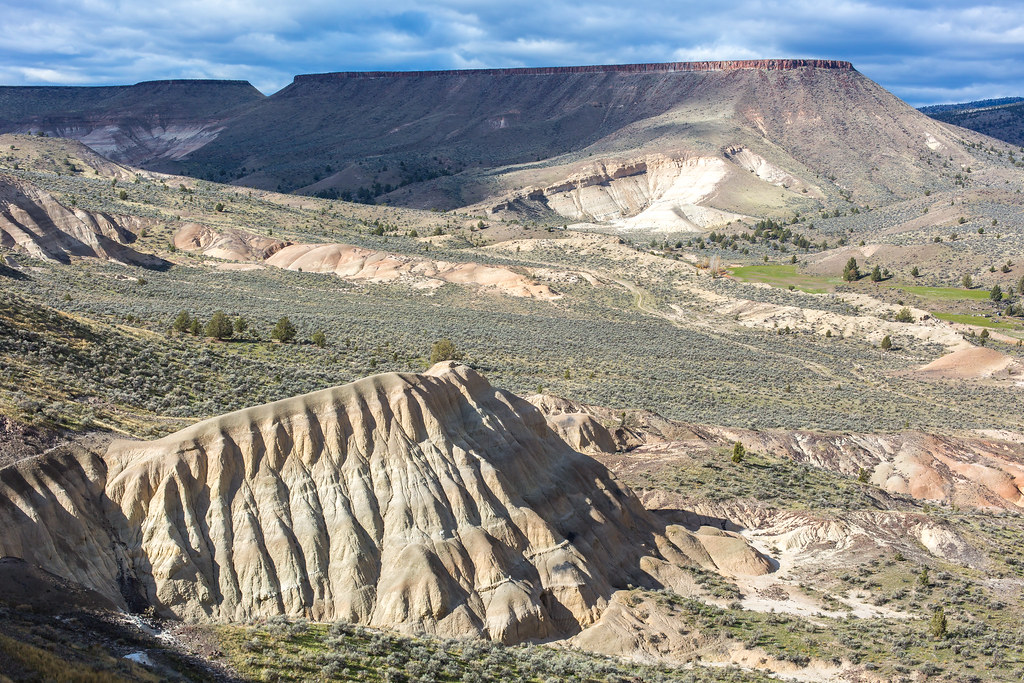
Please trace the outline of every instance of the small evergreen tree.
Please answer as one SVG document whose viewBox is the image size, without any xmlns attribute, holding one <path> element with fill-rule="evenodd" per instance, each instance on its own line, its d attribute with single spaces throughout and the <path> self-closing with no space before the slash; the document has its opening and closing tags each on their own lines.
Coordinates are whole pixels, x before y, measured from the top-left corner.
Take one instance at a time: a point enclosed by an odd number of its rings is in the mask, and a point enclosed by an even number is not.
<svg viewBox="0 0 1024 683">
<path fill-rule="evenodd" d="M 439 362 L 450 360 L 460 360 L 462 356 L 454 343 L 449 338 L 443 338 L 432 345 L 430 357 L 430 362 L 432 365 Z"/>
<path fill-rule="evenodd" d="M 978 338 L 980 346 L 985 346 L 990 336 L 988 329 L 983 329 Z"/>
<path fill-rule="evenodd" d="M 322 331 L 318 330 L 311 335 L 311 340 L 313 344 L 320 348 L 324 348 L 326 345 L 326 334 Z"/>
<path fill-rule="evenodd" d="M 731 459 L 733 463 L 741 463 L 745 456 L 745 448 L 742 443 L 737 441 L 735 442 L 733 447 Z"/>
<path fill-rule="evenodd" d="M 890 335 L 885 335 L 882 340 L 880 344 L 880 349 L 887 351 L 892 348 L 892 343 Z"/>
<path fill-rule="evenodd" d="M 877 265 L 875 265 L 871 273 L 871 282 L 878 282 L 882 280 L 882 275 L 880 267 Z"/>
<path fill-rule="evenodd" d="M 933 613 L 930 623 L 930 631 L 932 636 L 936 638 L 944 638 L 947 633 L 948 623 L 942 606 L 938 606 Z"/>
<path fill-rule="evenodd" d="M 896 317 L 896 322 L 906 323 L 913 322 L 914 318 L 908 307 L 903 307 L 899 312 Z"/>
<path fill-rule="evenodd" d="M 914 266 L 911 270 L 910 272 L 911 276 L 915 278 L 919 277 L 920 273 L 918 267 Z"/>
<path fill-rule="evenodd" d="M 999 284 L 995 284 L 990 291 L 989 297 L 992 301 L 997 302 L 1001 301 L 1003 295 L 1002 290 Z"/>
<path fill-rule="evenodd" d="M 243 334 L 246 330 L 248 326 L 248 321 L 244 317 L 240 316 L 235 319 L 234 324 L 234 328 L 235 334 L 239 335 Z"/>
<path fill-rule="evenodd" d="M 184 333 L 190 330 L 191 318 L 188 312 L 183 309 L 178 315 L 175 320 L 172 327 L 173 330 L 178 333 Z"/>
<path fill-rule="evenodd" d="M 197 336 L 203 331 L 203 326 L 200 320 L 196 317 L 190 319 L 188 331 L 193 335 Z"/>
<path fill-rule="evenodd" d="M 276 324 L 271 333 L 271 338 L 284 343 L 290 342 L 296 336 L 296 330 L 290 321 L 287 317 L 282 316 Z"/>
<path fill-rule="evenodd" d="M 857 262 L 855 258 L 851 257 L 844 268 L 843 273 L 843 280 L 850 282 L 858 280 L 861 276 Z"/>
<path fill-rule="evenodd" d="M 221 340 L 231 337 L 233 332 L 233 326 L 229 318 L 223 312 L 218 310 L 213 315 L 205 327 L 205 336 Z"/>
<path fill-rule="evenodd" d="M 962 286 L 967 289 L 971 289 L 973 285 L 973 280 L 971 274 L 966 274 L 962 277 L 961 282 Z"/>
</svg>

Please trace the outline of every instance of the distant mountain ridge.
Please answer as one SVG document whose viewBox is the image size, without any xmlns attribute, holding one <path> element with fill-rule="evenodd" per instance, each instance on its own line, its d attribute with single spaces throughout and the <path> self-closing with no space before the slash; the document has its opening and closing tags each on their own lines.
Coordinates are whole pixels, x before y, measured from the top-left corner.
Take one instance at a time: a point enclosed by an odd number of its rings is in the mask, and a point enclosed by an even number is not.
<svg viewBox="0 0 1024 683">
<path fill-rule="evenodd" d="M 945 163 L 977 168 L 978 160 L 963 144 L 965 134 L 924 116 L 840 60 L 771 59 L 530 68 L 400 72 L 342 72 L 296 76 L 290 85 L 266 98 L 245 82 L 156 82 L 116 89 L 8 89 L 0 92 L 0 131 L 37 132 L 78 139 L 107 157 L 148 169 L 269 190 L 422 208 L 469 208 L 475 213 L 508 213 L 576 223 L 611 223 L 626 230 L 641 227 L 665 231 L 700 231 L 745 217 L 790 215 L 848 201 L 879 206 L 955 186 L 953 176 L 938 170 Z"/>
<path fill-rule="evenodd" d="M 920 108 L 920 111 L 937 120 L 972 130 L 1015 145 L 1024 145 L 1024 97 L 1009 97 L 956 104 L 937 105 Z"/>
<path fill-rule="evenodd" d="M 998 107 L 1024 102 L 1024 97 L 1006 97 L 1004 98 L 987 99 L 963 103 L 955 103 L 934 105 L 919 107 L 919 111 L 929 115 L 951 112 L 965 112 Z"/>
<path fill-rule="evenodd" d="M 109 159 L 138 166 L 150 165 L 159 159 L 180 157 L 213 139 L 230 113 L 261 101 L 265 96 L 247 81 L 229 80 L 179 80 L 147 81 L 127 86 L 0 86 L 0 131 L 7 133 L 40 133 L 79 140 Z"/>
</svg>

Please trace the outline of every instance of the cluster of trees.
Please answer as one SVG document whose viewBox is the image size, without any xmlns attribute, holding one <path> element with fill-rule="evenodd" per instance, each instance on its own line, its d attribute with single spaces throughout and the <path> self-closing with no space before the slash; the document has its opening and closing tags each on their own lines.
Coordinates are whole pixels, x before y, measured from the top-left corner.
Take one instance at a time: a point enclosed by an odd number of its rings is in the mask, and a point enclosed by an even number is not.
<svg viewBox="0 0 1024 683">
<path fill-rule="evenodd" d="M 203 336 L 219 340 L 226 340 L 242 334 L 248 329 L 248 322 L 243 316 L 238 316 L 233 319 L 222 311 L 217 310 L 205 324 L 196 316 L 191 315 L 187 310 L 182 310 L 175 319 L 172 325 L 172 330 L 177 333 L 182 334 L 188 333 L 196 336 Z M 297 334 L 297 330 L 286 316 L 282 316 L 277 322 L 270 332 L 271 339 L 285 343 L 293 341 Z M 315 345 L 322 348 L 326 345 L 326 336 L 323 331 L 318 330 L 312 334 L 310 341 Z"/>
<path fill-rule="evenodd" d="M 843 279 L 848 282 L 852 282 L 861 279 L 863 275 L 855 258 L 851 257 L 845 266 L 843 272 Z M 892 277 L 891 272 L 887 269 L 881 268 L 876 264 L 869 275 L 871 282 L 879 282 Z"/>
<path fill-rule="evenodd" d="M 187 333 L 197 336 L 202 335 L 218 339 L 225 339 L 230 338 L 235 334 L 243 334 L 248 327 L 248 322 L 244 317 L 238 316 L 233 321 L 222 311 L 216 311 L 207 323 L 203 324 L 197 316 L 192 316 L 187 310 L 182 310 L 175 319 L 172 325 L 173 331 L 177 333 Z"/>
</svg>

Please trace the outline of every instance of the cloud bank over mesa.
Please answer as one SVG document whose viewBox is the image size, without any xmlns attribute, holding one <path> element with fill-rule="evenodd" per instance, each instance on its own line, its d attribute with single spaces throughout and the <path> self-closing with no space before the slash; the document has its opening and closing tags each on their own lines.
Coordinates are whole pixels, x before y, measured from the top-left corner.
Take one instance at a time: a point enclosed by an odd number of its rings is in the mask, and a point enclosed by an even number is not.
<svg viewBox="0 0 1024 683">
<path fill-rule="evenodd" d="M 170 78 L 246 79 L 267 94 L 286 86 L 295 74 L 333 71 L 480 68 L 787 57 L 844 59 L 913 105 L 1024 95 L 1024 8 L 1015 0 L 997 0 L 981 5 L 952 1 L 838 2 L 722 0 L 718 2 L 669 3 L 644 0 L 628 3 L 594 0 L 582 6 L 562 0 L 548 2 L 445 0 L 429 4 L 401 0 L 384 3 L 312 0 L 302 3 L 178 0 L 150 3 L 103 0 L 8 0 L 0 43 L 0 83 L 8 85 L 107 85 Z"/>
</svg>

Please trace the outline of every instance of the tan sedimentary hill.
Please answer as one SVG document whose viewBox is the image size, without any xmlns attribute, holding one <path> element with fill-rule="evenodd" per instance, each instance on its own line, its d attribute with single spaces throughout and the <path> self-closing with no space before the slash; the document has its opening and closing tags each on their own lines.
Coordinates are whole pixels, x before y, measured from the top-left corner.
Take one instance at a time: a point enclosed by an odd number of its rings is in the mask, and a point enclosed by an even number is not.
<svg viewBox="0 0 1024 683">
<path fill-rule="evenodd" d="M 992 377 L 1001 374 L 1005 376 L 1024 374 L 1024 368 L 1011 357 L 994 349 L 972 346 L 943 356 L 919 368 L 918 373 L 922 375 L 940 378 L 958 378 L 962 379 Z"/>
<path fill-rule="evenodd" d="M 715 427 L 704 430 L 694 427 L 696 431 L 733 441 L 741 441 L 750 449 L 774 454 L 855 476 L 864 468 L 871 483 L 888 492 L 965 507 L 1017 510 L 1024 506 L 1024 450 L 1020 444 L 1001 440 L 937 435 L 911 431 L 892 434 L 842 434 L 795 431 L 791 432 L 756 432 Z"/>
<path fill-rule="evenodd" d="M 217 258 L 234 261 L 263 260 L 284 247 L 289 243 L 240 230 L 229 229 L 219 231 L 197 223 L 186 223 L 175 234 L 173 240 L 176 248 L 187 251 L 198 252 Z"/>
<path fill-rule="evenodd" d="M 424 374 L 388 374 L 211 419 L 154 442 L 114 441 L 103 456 L 59 450 L 0 470 L 0 556 L 17 556 L 128 606 L 154 605 L 160 613 L 187 618 L 245 619 L 282 613 L 449 635 L 479 635 L 508 642 L 569 636 L 597 621 L 614 593 L 632 584 L 658 587 L 683 579 L 681 568 L 698 566 L 731 574 L 764 573 L 769 563 L 736 534 L 696 532 L 659 522 L 598 462 L 569 448 L 529 403 L 493 387 L 468 367 L 443 362 Z"/>
<path fill-rule="evenodd" d="M 160 267 L 166 263 L 153 255 L 138 252 L 129 245 L 136 240 L 138 230 L 145 226 L 145 219 L 132 216 L 122 216 L 67 207 L 48 192 L 28 182 L 12 176 L 0 174 L 0 246 L 20 249 L 33 257 L 68 262 L 71 256 L 84 256 L 101 258 L 148 267 Z"/>
<path fill-rule="evenodd" d="M 552 300 L 560 296 L 547 285 L 507 267 L 468 262 L 464 263 L 435 260 L 338 243 L 316 244 L 294 244 L 266 238 L 241 230 L 230 229 L 221 231 L 196 224 L 188 224 L 176 233 L 174 240 L 178 248 L 232 261 L 258 261 L 270 266 L 296 271 L 334 274 L 347 280 L 377 282 L 405 280 L 418 289 L 434 289 L 446 283 L 473 285 L 483 289 L 511 296 Z"/>
<path fill-rule="evenodd" d="M 751 452 L 767 453 L 856 477 L 864 470 L 870 482 L 886 492 L 965 507 L 1018 510 L 1024 507 L 1024 436 L 1007 433 L 988 438 L 928 434 L 911 430 L 892 434 L 858 434 L 802 431 L 756 430 L 676 423 L 643 410 L 620 413 L 547 395 L 537 395 L 527 398 L 541 409 L 552 428 L 574 447 L 599 455 L 650 445 L 652 453 L 684 452 L 688 442 L 726 448 L 739 441 Z M 967 358 L 997 363 L 1003 354 L 990 350 L 987 354 L 967 353 Z M 942 358 L 964 357 L 961 351 Z"/>
</svg>

